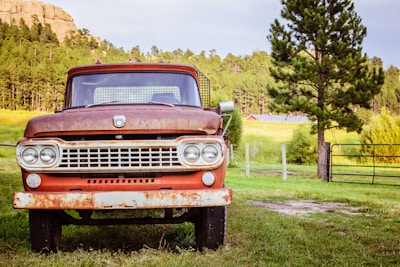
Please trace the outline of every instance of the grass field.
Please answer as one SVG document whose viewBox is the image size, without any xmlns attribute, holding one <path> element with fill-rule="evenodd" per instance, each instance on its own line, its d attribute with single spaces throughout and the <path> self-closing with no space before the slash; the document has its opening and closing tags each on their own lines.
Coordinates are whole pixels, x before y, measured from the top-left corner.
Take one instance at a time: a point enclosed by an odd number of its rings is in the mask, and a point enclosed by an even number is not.
<svg viewBox="0 0 400 267">
<path fill-rule="evenodd" d="M 250 177 L 245 178 L 245 165 L 238 156 L 227 173 L 226 185 L 233 188 L 234 196 L 233 203 L 228 209 L 228 221 L 227 244 L 216 251 L 208 251 L 198 252 L 192 248 L 194 244 L 193 229 L 191 224 L 168 226 L 69 226 L 63 227 L 62 251 L 48 256 L 34 253 L 30 251 L 27 211 L 13 210 L 11 203 L 13 191 L 22 189 L 19 170 L 13 155 L 14 148 L 0 147 L 1 154 L 0 159 L 0 266 L 208 266 L 400 266 L 400 196 L 398 187 L 339 183 L 325 183 L 315 178 L 315 166 L 288 165 L 289 177 L 284 181 L 278 171 L 281 167 L 278 162 L 258 160 L 251 163 L 252 168 Z M 252 205 L 251 201 L 270 203 L 281 200 L 311 200 L 324 203 L 344 203 L 356 209 L 357 214 L 349 214 L 334 210 L 322 213 L 312 213 L 302 216 L 290 216 Z M 289 139 L 295 125 L 274 125 L 257 122 L 245 123 L 244 141 L 260 142 L 266 146 L 265 150 L 279 151 L 280 143 Z M 12 142 L 22 135 L 23 128 L 29 115 L 11 113 L 16 122 L 14 131 L 1 135 Z M 331 135 L 342 143 L 344 139 L 353 140 L 357 138 L 337 131 Z M 11 117 L 0 114 L 0 127 L 8 129 L 2 119 Z M 24 120 L 18 116 L 27 116 Z M 0 143 L 7 141 L 0 139 Z"/>
</svg>

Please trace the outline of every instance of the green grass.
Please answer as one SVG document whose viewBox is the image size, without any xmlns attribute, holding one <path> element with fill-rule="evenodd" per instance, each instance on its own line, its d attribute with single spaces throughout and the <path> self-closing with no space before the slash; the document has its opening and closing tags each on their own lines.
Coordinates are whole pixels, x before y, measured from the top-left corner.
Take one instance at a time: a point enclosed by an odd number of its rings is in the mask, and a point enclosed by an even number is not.
<svg viewBox="0 0 400 267">
<path fill-rule="evenodd" d="M 13 192 L 22 189 L 18 167 L 13 157 L 2 157 L 0 163 L 0 266 L 208 266 L 398 266 L 400 262 L 400 197 L 399 188 L 392 186 L 334 183 L 325 183 L 315 178 L 315 166 L 288 165 L 289 174 L 287 180 L 283 180 L 279 172 L 281 165 L 275 162 L 251 162 L 251 176 L 246 179 L 244 163 L 236 159 L 232 168 L 228 169 L 226 182 L 227 186 L 232 187 L 234 195 L 233 203 L 228 209 L 228 222 L 227 245 L 215 251 L 198 252 L 192 248 L 194 244 L 192 225 L 188 223 L 174 226 L 165 225 L 155 226 L 71 226 L 63 227 L 63 251 L 46 256 L 34 253 L 30 251 L 27 211 L 13 210 L 11 202 Z M 304 216 L 287 216 L 262 208 L 253 206 L 248 202 L 256 200 L 268 202 L 282 200 L 313 200 L 321 202 L 337 202 L 346 203 L 357 208 L 361 215 L 351 215 L 335 211 L 324 213 L 317 213 Z M 279 145 L 288 135 L 290 128 L 285 134 L 279 132 L 287 126 L 280 126 L 276 129 L 269 128 L 268 137 L 263 137 L 267 130 L 260 127 L 258 137 Z M 252 130 L 246 129 L 245 138 Z"/>
<path fill-rule="evenodd" d="M 18 140 L 20 140 L 23 136 L 23 132 L 27 122 L 30 118 L 41 115 L 46 113 L 39 112 L 13 111 L 0 109 L 0 144 L 16 144 Z M 15 153 L 15 149 L 8 147 L 0 146 L 0 158 L 8 157 L 12 157 Z"/>
</svg>

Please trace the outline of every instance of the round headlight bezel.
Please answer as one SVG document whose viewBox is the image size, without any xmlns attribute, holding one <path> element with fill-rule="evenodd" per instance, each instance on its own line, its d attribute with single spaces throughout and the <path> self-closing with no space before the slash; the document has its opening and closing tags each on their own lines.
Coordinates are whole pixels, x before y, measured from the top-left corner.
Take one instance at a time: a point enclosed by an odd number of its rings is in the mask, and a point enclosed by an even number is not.
<svg viewBox="0 0 400 267">
<path fill-rule="evenodd" d="M 214 162 L 218 159 L 219 153 L 219 152 L 217 148 L 214 144 L 207 144 L 202 148 L 202 152 L 201 154 L 203 159 L 207 162 Z"/>
<path fill-rule="evenodd" d="M 32 146 L 28 146 L 24 148 L 21 153 L 21 159 L 27 164 L 32 165 L 36 163 L 38 161 L 39 157 L 39 153 L 36 148 L 37 147 Z"/>
</svg>

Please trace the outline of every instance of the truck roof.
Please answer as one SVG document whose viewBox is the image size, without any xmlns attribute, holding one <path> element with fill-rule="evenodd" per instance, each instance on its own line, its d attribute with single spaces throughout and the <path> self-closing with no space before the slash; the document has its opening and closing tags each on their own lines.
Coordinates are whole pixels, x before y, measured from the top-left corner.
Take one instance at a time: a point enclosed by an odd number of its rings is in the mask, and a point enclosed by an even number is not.
<svg viewBox="0 0 400 267">
<path fill-rule="evenodd" d="M 202 100 L 203 105 L 204 109 L 210 107 L 210 80 L 199 70 L 194 66 L 182 64 L 162 63 L 133 63 L 130 62 L 126 63 L 97 64 L 77 66 L 70 69 L 68 73 L 68 80 L 74 76 L 93 73 L 112 72 L 147 71 L 152 72 L 174 72 L 185 73 L 190 75 L 194 77 L 198 83 Z"/>
</svg>

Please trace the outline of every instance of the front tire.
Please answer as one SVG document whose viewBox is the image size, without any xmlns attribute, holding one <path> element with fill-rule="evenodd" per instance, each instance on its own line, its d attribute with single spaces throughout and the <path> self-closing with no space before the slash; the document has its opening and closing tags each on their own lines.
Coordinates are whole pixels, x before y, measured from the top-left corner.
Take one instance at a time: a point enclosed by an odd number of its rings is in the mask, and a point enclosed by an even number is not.
<svg viewBox="0 0 400 267">
<path fill-rule="evenodd" d="M 61 243 L 62 225 L 61 220 L 55 211 L 41 210 L 29 210 L 29 219 L 30 237 L 32 249 L 33 251 L 47 253 L 56 252 Z"/>
<path fill-rule="evenodd" d="M 225 244 L 226 232 L 227 208 L 226 206 L 217 207 L 199 208 L 199 214 L 195 221 L 195 230 L 196 244 L 199 249 L 206 248 L 216 250 L 220 246 Z"/>
</svg>

